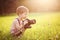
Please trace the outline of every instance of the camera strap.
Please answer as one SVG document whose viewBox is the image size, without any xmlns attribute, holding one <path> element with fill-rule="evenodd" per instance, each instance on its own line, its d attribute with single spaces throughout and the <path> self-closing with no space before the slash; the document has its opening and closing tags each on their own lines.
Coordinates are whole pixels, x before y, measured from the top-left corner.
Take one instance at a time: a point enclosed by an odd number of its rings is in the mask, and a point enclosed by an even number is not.
<svg viewBox="0 0 60 40">
<path fill-rule="evenodd" d="M 19 24 L 20 26 L 20 20 L 17 18 L 16 18 Z M 24 21 L 22 21 L 23 26 L 24 25 Z"/>
<path fill-rule="evenodd" d="M 18 18 L 16 18 L 19 24 L 20 26 L 20 22 Z"/>
</svg>

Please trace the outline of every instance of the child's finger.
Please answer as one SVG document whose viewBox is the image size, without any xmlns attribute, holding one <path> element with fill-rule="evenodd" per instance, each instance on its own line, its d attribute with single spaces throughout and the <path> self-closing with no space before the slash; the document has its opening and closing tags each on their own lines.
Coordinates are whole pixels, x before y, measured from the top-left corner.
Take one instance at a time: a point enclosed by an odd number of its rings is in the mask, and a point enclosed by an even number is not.
<svg viewBox="0 0 60 40">
<path fill-rule="evenodd" d="M 28 21 L 26 19 L 24 22 L 24 25 L 28 23 Z"/>
</svg>

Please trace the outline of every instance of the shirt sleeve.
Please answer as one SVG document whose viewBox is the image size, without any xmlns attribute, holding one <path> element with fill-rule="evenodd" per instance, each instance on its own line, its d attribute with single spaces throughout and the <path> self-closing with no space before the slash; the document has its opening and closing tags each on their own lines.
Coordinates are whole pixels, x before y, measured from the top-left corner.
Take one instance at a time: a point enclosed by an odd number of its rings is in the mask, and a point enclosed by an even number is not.
<svg viewBox="0 0 60 40">
<path fill-rule="evenodd" d="M 20 27 L 17 20 L 15 19 L 12 24 L 11 30 L 15 29 L 19 30 Z"/>
<path fill-rule="evenodd" d="M 15 28 L 18 30 L 20 30 L 21 26 L 22 27 L 19 23 L 17 19 L 16 19 L 14 23 L 15 23 Z"/>
<path fill-rule="evenodd" d="M 11 27 L 12 30 L 17 30 L 22 32 L 25 31 L 23 24 L 22 26 L 21 26 L 18 21 L 17 19 L 15 20 L 14 21 L 12 25 L 12 29 Z M 12 31 L 13 34 L 15 31 Z"/>
</svg>

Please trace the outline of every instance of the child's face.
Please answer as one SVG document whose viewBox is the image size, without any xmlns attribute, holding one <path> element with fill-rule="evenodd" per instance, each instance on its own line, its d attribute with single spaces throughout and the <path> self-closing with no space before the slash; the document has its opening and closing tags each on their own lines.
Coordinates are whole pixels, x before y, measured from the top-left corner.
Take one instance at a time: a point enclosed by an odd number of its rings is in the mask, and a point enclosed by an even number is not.
<svg viewBox="0 0 60 40">
<path fill-rule="evenodd" d="M 25 19 L 27 16 L 27 12 L 23 12 L 22 14 L 19 14 L 19 17 L 23 19 Z"/>
</svg>

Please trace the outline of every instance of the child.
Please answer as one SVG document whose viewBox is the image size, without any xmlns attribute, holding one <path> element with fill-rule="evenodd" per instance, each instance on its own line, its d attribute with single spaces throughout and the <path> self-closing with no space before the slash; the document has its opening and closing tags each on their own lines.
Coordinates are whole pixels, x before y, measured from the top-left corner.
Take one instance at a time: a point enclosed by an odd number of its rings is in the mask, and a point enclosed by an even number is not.
<svg viewBox="0 0 60 40">
<path fill-rule="evenodd" d="M 27 19 L 27 13 L 29 13 L 29 12 L 28 8 L 27 8 L 23 6 L 19 6 L 16 10 L 16 12 L 18 16 L 19 17 L 15 19 L 12 25 L 11 30 L 11 34 L 14 36 L 19 36 L 23 34 L 26 29 L 25 27 L 24 29 L 24 25 L 28 23 L 28 22 L 23 20 Z M 24 22 L 23 23 L 23 21 L 24 21 Z"/>
</svg>

